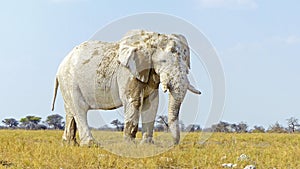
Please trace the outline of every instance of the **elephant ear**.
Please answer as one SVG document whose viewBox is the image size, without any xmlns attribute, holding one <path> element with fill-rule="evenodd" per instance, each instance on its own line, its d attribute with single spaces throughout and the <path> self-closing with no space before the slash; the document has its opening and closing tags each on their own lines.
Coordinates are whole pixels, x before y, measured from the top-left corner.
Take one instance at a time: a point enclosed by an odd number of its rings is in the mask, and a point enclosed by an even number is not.
<svg viewBox="0 0 300 169">
<path fill-rule="evenodd" d="M 149 79 L 149 77 L 151 66 L 151 57 L 149 53 L 144 49 L 140 46 L 141 47 L 124 44 L 120 44 L 119 51 L 119 55 L 118 59 L 120 63 L 121 64 L 129 69 L 130 71 L 133 75 L 135 77 L 139 80 L 145 83 L 147 83 Z"/>
<path fill-rule="evenodd" d="M 171 34 L 180 41 L 180 44 L 182 44 L 182 51 L 184 55 L 183 58 L 184 56 L 183 60 L 185 61 L 188 68 L 189 69 L 191 68 L 190 63 L 190 51 L 187 40 L 183 35 L 177 34 Z"/>
</svg>

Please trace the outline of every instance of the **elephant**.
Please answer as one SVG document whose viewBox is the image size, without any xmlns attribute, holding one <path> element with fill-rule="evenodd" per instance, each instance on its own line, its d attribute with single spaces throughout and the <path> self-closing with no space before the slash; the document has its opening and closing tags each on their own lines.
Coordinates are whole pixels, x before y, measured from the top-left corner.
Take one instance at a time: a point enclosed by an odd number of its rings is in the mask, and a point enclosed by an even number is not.
<svg viewBox="0 0 300 169">
<path fill-rule="evenodd" d="M 163 92 L 168 92 L 168 122 L 174 144 L 178 144 L 180 139 L 179 121 L 178 117 L 181 105 L 188 90 L 197 94 L 201 94 L 201 92 L 191 85 L 187 77 L 190 67 L 190 50 L 186 39 L 183 35 L 177 34 L 163 34 L 142 30 L 131 30 L 124 35 L 118 42 L 86 41 L 77 46 L 67 55 L 59 66 L 55 80 L 54 94 L 52 104 L 52 110 L 53 112 L 58 88 L 59 86 L 63 98 L 66 115 L 65 129 L 63 135 L 63 141 L 69 144 L 78 144 L 81 146 L 89 146 L 96 143 L 88 126 L 87 117 L 88 110 L 111 110 L 124 106 L 124 129 L 123 133 L 125 140 L 134 140 L 136 136 L 140 115 L 142 123 L 142 142 L 149 143 L 153 142 L 153 131 L 156 114 L 158 109 L 159 99 L 158 87 L 160 83 Z M 76 139 L 76 133 L 77 129 L 79 133 L 79 144 Z"/>
</svg>

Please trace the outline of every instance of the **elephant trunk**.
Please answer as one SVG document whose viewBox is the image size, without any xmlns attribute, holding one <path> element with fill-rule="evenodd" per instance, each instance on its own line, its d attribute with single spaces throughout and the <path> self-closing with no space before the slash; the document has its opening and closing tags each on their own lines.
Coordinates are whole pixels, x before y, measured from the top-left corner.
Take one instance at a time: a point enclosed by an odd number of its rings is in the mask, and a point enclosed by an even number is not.
<svg viewBox="0 0 300 169">
<path fill-rule="evenodd" d="M 173 83 L 168 83 L 170 84 L 166 86 L 169 90 L 169 94 L 168 113 L 168 122 L 169 128 L 172 134 L 174 140 L 174 144 L 178 144 L 180 139 L 179 119 L 179 114 L 180 108 L 186 94 L 187 90 L 188 90 L 196 94 L 201 94 L 201 92 L 193 87 L 189 82 L 187 79 L 182 81 L 181 82 Z M 179 78 L 181 79 L 185 79 L 185 78 Z M 164 88 L 163 84 L 162 87 Z"/>
<path fill-rule="evenodd" d="M 178 144 L 180 139 L 179 119 L 179 114 L 181 103 L 181 101 L 176 99 L 175 98 L 174 93 L 170 92 L 169 91 L 169 96 L 168 113 L 168 123 L 171 134 L 172 133 L 174 144 Z"/>
<path fill-rule="evenodd" d="M 180 108 L 185 96 L 188 89 L 189 84 L 187 83 L 188 81 L 186 75 L 181 76 L 181 77 L 174 81 L 171 80 L 168 86 L 169 94 L 168 113 L 168 121 L 170 132 L 172 133 L 174 144 L 178 144 L 180 139 L 179 119 L 179 116 Z"/>
<path fill-rule="evenodd" d="M 179 113 L 181 105 L 185 97 L 187 90 L 188 90 L 196 94 L 200 94 L 201 92 L 193 87 L 190 83 L 187 76 L 185 69 L 182 67 L 179 68 L 169 69 L 169 71 L 165 71 L 160 73 L 160 78 L 162 90 L 165 92 L 168 90 L 169 92 L 168 115 L 168 125 L 171 132 L 174 140 L 174 144 L 178 144 L 180 139 L 179 118 Z"/>
</svg>

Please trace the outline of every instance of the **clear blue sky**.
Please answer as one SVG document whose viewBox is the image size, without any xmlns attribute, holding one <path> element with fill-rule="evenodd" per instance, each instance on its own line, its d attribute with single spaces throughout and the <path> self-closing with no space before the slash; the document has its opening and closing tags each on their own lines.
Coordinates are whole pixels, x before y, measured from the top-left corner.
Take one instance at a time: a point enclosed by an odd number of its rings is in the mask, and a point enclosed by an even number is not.
<svg viewBox="0 0 300 169">
<path fill-rule="evenodd" d="M 177 0 L 151 1 L 118 1 L 112 0 L 103 2 L 94 0 L 31 0 L 23 1 L 11 0 L 1 2 L 0 7 L 0 75 L 1 79 L 0 88 L 0 119 L 11 117 L 18 119 L 30 114 L 45 117 L 51 114 L 50 109 L 55 73 L 60 62 L 75 45 L 87 40 L 99 29 L 112 21 L 128 15 L 146 12 L 160 12 L 181 17 L 201 30 L 210 40 L 217 50 L 224 69 L 226 81 L 226 100 L 222 121 L 237 122 L 244 121 L 252 127 L 255 123 L 267 127 L 277 121 L 286 126 L 286 119 L 293 116 L 300 119 L 300 24 L 300 1 L 292 0 L 285 1 L 257 0 L 201 0 L 181 1 Z M 59 96 L 56 106 L 56 112 L 64 116 L 62 100 Z M 198 117 L 201 124 L 201 117 Z"/>
</svg>

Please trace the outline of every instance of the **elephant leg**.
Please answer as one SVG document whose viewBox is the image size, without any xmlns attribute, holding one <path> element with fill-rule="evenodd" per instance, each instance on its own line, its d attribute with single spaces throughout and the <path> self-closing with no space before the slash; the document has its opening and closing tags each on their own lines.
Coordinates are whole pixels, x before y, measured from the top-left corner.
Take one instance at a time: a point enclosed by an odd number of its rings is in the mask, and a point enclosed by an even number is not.
<svg viewBox="0 0 300 169">
<path fill-rule="evenodd" d="M 124 125 L 124 136 L 126 140 L 132 140 L 136 138 L 136 134 L 138 130 L 138 126 L 140 113 L 141 100 L 142 98 L 141 93 L 145 85 L 137 80 L 138 79 L 133 78 L 128 82 L 128 86 L 125 91 L 126 95 L 126 97 L 124 101 L 123 99 L 124 111 L 125 109 L 124 115 L 125 119 L 124 120 L 125 124 Z"/>
<path fill-rule="evenodd" d="M 158 90 L 155 90 L 153 93 L 144 100 L 142 109 L 141 113 L 142 123 L 142 132 L 143 138 L 141 143 L 153 143 L 153 139 L 152 141 L 153 136 L 153 132 L 155 119 L 157 112 L 158 108 L 159 100 Z"/>
<path fill-rule="evenodd" d="M 71 115 L 71 113 L 67 107 L 65 106 L 66 115 L 66 119 L 64 132 L 63 137 L 63 142 L 65 142 L 69 145 L 78 145 L 77 141 L 76 140 L 76 132 L 77 128 L 75 120 L 73 115 Z"/>
<path fill-rule="evenodd" d="M 94 144 L 95 142 L 94 138 L 93 138 L 89 128 L 88 126 L 87 117 L 87 111 L 78 111 L 78 112 L 74 117 L 77 124 L 78 132 L 79 132 L 80 146 L 90 146 Z"/>
<path fill-rule="evenodd" d="M 78 131 L 79 135 L 80 142 L 80 146 L 90 146 L 94 144 L 95 142 L 94 138 L 93 138 L 90 130 L 88 125 L 87 118 L 87 112 L 89 108 L 89 106 L 84 100 L 81 94 L 80 89 L 77 89 L 77 92 L 73 93 L 73 97 L 74 101 L 72 113 L 74 113 L 74 117 Z"/>
<path fill-rule="evenodd" d="M 124 107 L 125 111 L 124 128 L 124 134 L 125 140 L 126 140 L 130 141 L 135 139 L 136 138 L 136 134 L 138 130 L 139 116 L 139 109 L 135 107 L 138 107 L 132 104 L 137 104 L 135 103 L 130 103 Z M 136 102 L 140 102 L 138 101 L 133 101 Z"/>
</svg>

